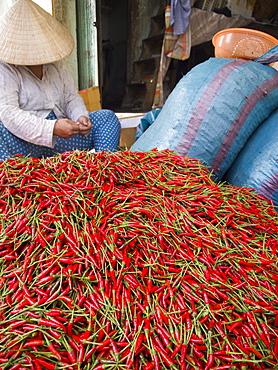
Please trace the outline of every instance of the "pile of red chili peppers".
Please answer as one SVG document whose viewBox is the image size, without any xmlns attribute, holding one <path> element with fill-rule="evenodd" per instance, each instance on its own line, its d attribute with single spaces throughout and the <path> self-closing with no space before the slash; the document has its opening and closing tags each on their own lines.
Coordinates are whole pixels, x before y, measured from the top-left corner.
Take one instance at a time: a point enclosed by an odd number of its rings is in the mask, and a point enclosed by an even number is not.
<svg viewBox="0 0 278 370">
<path fill-rule="evenodd" d="M 275 369 L 278 363 L 278 217 L 272 205 L 249 189 L 237 188 L 215 183 L 208 170 L 196 160 L 178 156 L 168 150 L 143 153 L 132 152 L 100 153 L 95 154 L 83 152 L 65 153 L 54 158 L 40 159 L 19 157 L 2 162 L 0 168 L 0 369 L 19 370 L 64 369 L 75 370 L 126 369 L 141 370 Z"/>
</svg>

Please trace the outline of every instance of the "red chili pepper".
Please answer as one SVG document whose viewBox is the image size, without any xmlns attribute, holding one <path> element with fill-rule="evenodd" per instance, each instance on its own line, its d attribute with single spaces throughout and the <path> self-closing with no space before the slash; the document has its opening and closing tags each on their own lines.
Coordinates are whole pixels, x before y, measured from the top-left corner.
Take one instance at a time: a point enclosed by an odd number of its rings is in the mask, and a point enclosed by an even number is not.
<svg viewBox="0 0 278 370">
<path fill-rule="evenodd" d="M 38 285 L 42 285 L 48 282 L 49 282 L 54 279 L 54 276 L 53 275 L 49 275 L 49 276 L 44 277 L 38 280 L 35 284 Z"/>
<path fill-rule="evenodd" d="M 79 351 L 78 354 L 77 363 L 81 364 L 83 362 L 85 354 L 85 349 L 84 345 L 80 345 Z"/>
<path fill-rule="evenodd" d="M 186 312 L 185 315 L 186 324 L 186 328 L 189 332 L 192 328 L 192 324 L 189 312 Z"/>
<path fill-rule="evenodd" d="M 16 321 L 9 324 L 10 328 L 14 329 L 19 327 L 25 324 L 26 322 L 27 324 L 27 320 L 19 320 L 21 321 Z"/>
<path fill-rule="evenodd" d="M 236 328 L 238 328 L 242 326 L 242 321 L 238 320 L 240 321 L 236 321 L 228 328 L 230 332 L 231 331 L 232 332 L 236 330 Z"/>
<path fill-rule="evenodd" d="M 182 347 L 182 343 L 179 343 L 175 348 L 171 354 L 170 356 L 173 360 L 175 358 L 177 354 L 181 352 Z"/>
<path fill-rule="evenodd" d="M 252 337 L 256 342 L 259 339 L 257 335 L 249 328 L 245 325 L 240 328 L 240 332 L 242 332 L 248 337 Z"/>
<path fill-rule="evenodd" d="M 44 343 L 43 340 L 39 339 L 30 339 L 32 340 L 28 340 L 24 343 L 23 348 L 28 347 L 44 345 L 42 344 Z"/>
<path fill-rule="evenodd" d="M 211 353 L 208 355 L 208 359 L 205 367 L 204 370 L 210 370 L 212 367 L 214 363 L 214 354 Z"/>
<path fill-rule="evenodd" d="M 263 331 L 264 336 L 264 340 L 263 340 L 266 345 L 269 350 L 270 348 L 270 346 L 271 340 L 269 331 L 265 323 L 266 322 L 261 322 L 259 325 Z M 261 339 L 262 337 L 261 333 L 260 335 Z"/>
<path fill-rule="evenodd" d="M 100 364 L 96 366 L 91 370 L 104 370 L 105 369 L 104 365 Z"/>
<path fill-rule="evenodd" d="M 66 332 L 65 328 L 60 322 L 56 321 L 53 319 L 51 320 L 45 319 L 41 318 L 43 319 L 40 319 L 39 324 L 42 325 L 48 326 L 56 328 L 60 328 L 61 329 L 65 332 Z"/>
<path fill-rule="evenodd" d="M 55 370 L 56 365 L 45 360 L 40 358 L 35 358 L 33 361 L 38 364 L 43 366 L 47 369 L 50 370 Z"/>
<path fill-rule="evenodd" d="M 252 347 L 247 347 L 248 350 L 255 354 L 257 358 L 261 359 L 264 358 L 264 355 L 254 348 Z"/>
<path fill-rule="evenodd" d="M 68 354 L 68 359 L 70 360 L 71 364 L 75 364 L 77 361 L 76 354 L 74 350 L 72 349 L 68 351 L 67 356 Z"/>
<path fill-rule="evenodd" d="M 134 350 L 134 355 L 137 355 L 139 350 L 140 349 L 145 336 L 144 334 L 140 333 L 137 339 Z"/>
<path fill-rule="evenodd" d="M 143 370 L 153 370 L 154 366 L 154 364 L 150 362 L 151 363 L 146 364 L 143 368 Z"/>
<path fill-rule="evenodd" d="M 160 361 L 157 353 L 155 353 L 153 354 L 154 362 L 154 366 L 155 370 L 160 370 L 161 368 Z"/>
<path fill-rule="evenodd" d="M 62 358 L 60 354 L 56 349 L 52 343 L 49 343 L 47 346 L 48 350 L 59 360 L 60 360 L 61 362 Z"/>
<path fill-rule="evenodd" d="M 16 364 L 11 367 L 10 366 L 10 370 L 18 370 L 21 366 L 21 364 Z"/>
<path fill-rule="evenodd" d="M 60 339 L 62 335 L 61 333 L 56 331 L 49 328 L 48 327 L 48 331 L 51 335 L 52 336 L 56 339 Z"/>
</svg>

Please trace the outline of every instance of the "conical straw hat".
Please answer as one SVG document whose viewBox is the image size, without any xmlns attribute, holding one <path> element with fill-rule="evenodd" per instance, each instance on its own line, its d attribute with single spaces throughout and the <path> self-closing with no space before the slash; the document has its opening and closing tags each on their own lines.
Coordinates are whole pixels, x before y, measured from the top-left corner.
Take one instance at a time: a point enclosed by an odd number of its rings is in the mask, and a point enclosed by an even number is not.
<svg viewBox="0 0 278 370">
<path fill-rule="evenodd" d="M 66 28 L 51 15 L 31 0 L 18 0 L 0 19 L 0 60 L 10 64 L 21 65 L 37 65 L 49 63 L 64 59 L 70 55 L 74 47 L 74 41 L 72 36 Z"/>
</svg>

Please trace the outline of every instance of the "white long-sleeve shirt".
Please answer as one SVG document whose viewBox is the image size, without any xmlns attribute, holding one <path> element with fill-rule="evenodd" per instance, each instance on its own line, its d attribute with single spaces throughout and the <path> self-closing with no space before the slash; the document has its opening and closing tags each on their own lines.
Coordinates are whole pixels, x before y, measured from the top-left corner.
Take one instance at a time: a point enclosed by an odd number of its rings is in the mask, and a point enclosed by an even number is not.
<svg viewBox="0 0 278 370">
<path fill-rule="evenodd" d="M 0 61 L 0 120 L 9 131 L 18 137 L 24 140 L 35 144 L 49 147 L 53 147 L 55 143 L 55 136 L 53 135 L 54 125 L 57 120 L 49 120 L 45 119 L 52 110 L 58 119 L 67 117 L 73 121 L 77 121 L 80 116 L 84 116 L 88 117 L 88 112 L 84 104 L 83 99 L 79 96 L 72 77 L 68 71 L 64 61 L 60 61 L 54 63 L 43 65 L 43 76 L 42 81 L 32 73 L 28 67 L 23 66 L 11 65 Z"/>
</svg>

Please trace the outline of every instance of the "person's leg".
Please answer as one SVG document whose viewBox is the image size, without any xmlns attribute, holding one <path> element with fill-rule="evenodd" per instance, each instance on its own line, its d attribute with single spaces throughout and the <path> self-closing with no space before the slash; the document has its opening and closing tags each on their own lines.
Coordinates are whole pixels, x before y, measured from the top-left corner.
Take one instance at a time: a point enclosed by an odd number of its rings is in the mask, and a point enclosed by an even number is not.
<svg viewBox="0 0 278 370">
<path fill-rule="evenodd" d="M 86 138 L 82 136 L 78 136 L 70 139 L 64 139 L 57 137 L 56 142 L 54 148 L 47 147 L 33 144 L 19 138 L 11 133 L 0 121 L 0 161 L 2 161 L 20 154 L 23 156 L 36 158 L 49 157 L 53 156 L 59 153 L 62 153 L 66 151 L 83 150 L 89 150 L 93 148 L 93 139 L 91 134 L 90 137 Z M 57 119 L 53 112 L 46 118 L 51 119 Z"/>
<path fill-rule="evenodd" d="M 92 125 L 92 129 L 89 135 L 85 137 L 79 135 L 69 139 L 63 139 L 58 137 L 56 140 L 56 143 L 53 150 L 58 153 L 62 153 L 68 151 L 72 151 L 76 150 L 85 151 L 95 149 L 96 152 L 103 151 L 109 151 L 113 152 L 118 150 L 119 142 L 120 138 L 121 126 L 119 121 L 115 113 L 110 110 L 103 109 L 93 112 L 89 112 L 89 117 L 91 121 Z"/>
<path fill-rule="evenodd" d="M 91 132 L 87 137 L 79 135 L 69 139 L 64 139 L 57 136 L 55 146 L 52 148 L 33 144 L 23 140 L 10 133 L 0 121 L 0 144 L 1 158 L 7 159 L 13 157 L 18 154 L 35 158 L 49 157 L 59 153 L 63 153 L 67 151 L 71 151 L 78 150 L 83 151 L 90 150 L 94 148 L 97 152 L 102 151 L 117 151 L 119 143 L 121 127 L 120 123 L 116 115 L 111 111 L 106 109 L 88 113 L 93 126 Z M 51 119 L 55 119 L 56 117 L 53 112 L 46 118 Z"/>
<path fill-rule="evenodd" d="M 92 134 L 91 133 L 86 137 L 79 135 L 76 136 L 68 139 L 64 139 L 59 137 L 56 138 L 56 142 L 54 147 L 52 150 L 56 153 L 60 153 L 60 154 L 65 152 L 78 150 L 82 151 L 86 151 L 90 150 L 94 147 Z"/>
<path fill-rule="evenodd" d="M 0 137 L 0 162 L 3 161 L 4 161 L 12 157 L 12 156 L 9 152 L 2 137 L 1 127 L 0 127 L 0 132 L 1 132 Z M 2 124 L 0 121 L 0 126 L 1 126 L 2 126 Z"/>
<path fill-rule="evenodd" d="M 30 156 L 34 158 L 40 158 L 42 155 L 43 147 L 27 142 L 19 138 L 14 135 L 5 127 L 0 120 L 0 161 L 3 161 L 9 158 L 13 158 L 15 155 Z"/>
<path fill-rule="evenodd" d="M 91 133 L 93 137 L 94 148 L 97 152 L 102 151 L 109 151 L 113 152 L 119 150 L 119 143 L 120 139 L 121 127 L 120 123 L 117 117 L 113 111 L 104 109 L 93 112 L 89 112 L 89 116 L 92 123 L 92 131 Z"/>
</svg>

